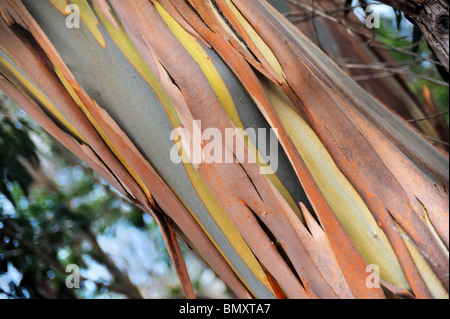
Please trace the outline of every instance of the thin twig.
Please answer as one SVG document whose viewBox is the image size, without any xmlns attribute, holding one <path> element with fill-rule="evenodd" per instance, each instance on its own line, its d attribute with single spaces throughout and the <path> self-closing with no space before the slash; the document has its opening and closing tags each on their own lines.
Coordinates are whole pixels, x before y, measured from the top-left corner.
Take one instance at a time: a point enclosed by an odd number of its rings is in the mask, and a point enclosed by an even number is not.
<svg viewBox="0 0 450 319">
<path fill-rule="evenodd" d="M 389 71 L 391 72 L 387 72 L 375 74 L 365 75 L 353 77 L 351 78 L 355 81 L 364 81 L 368 80 L 377 79 L 394 76 L 401 73 L 402 74 L 413 77 L 425 80 L 438 85 L 446 87 L 449 87 L 449 84 L 446 82 L 437 80 L 433 78 L 427 76 L 415 74 L 410 72 L 398 71 Z"/>
<path fill-rule="evenodd" d="M 425 58 L 421 55 L 389 44 L 372 38 L 373 39 L 368 39 L 366 42 L 367 45 L 373 47 L 380 48 L 386 51 L 394 51 L 399 52 L 412 57 L 424 59 L 422 58 Z M 431 58 L 426 58 L 426 61 L 440 66 L 444 65 L 440 62 L 430 57 Z"/>
<path fill-rule="evenodd" d="M 401 72 L 406 70 L 421 63 L 421 61 L 409 61 L 409 62 L 401 64 L 402 68 L 392 69 L 393 68 L 391 67 L 395 65 L 389 65 L 373 63 L 369 64 L 349 63 L 339 63 L 338 61 L 338 65 L 344 67 L 352 69 L 370 69 L 384 71 L 392 71 Z"/>
<path fill-rule="evenodd" d="M 382 65 L 372 64 L 344 63 L 338 63 L 339 66 L 348 68 L 357 69 L 371 69 L 381 71 L 386 71 L 386 72 L 375 74 L 371 74 L 353 77 L 353 81 L 360 81 L 376 79 L 387 77 L 402 73 L 408 76 L 416 78 L 425 80 L 441 86 L 449 87 L 449 84 L 447 82 L 441 81 L 431 77 L 419 74 L 408 72 L 405 71 L 416 65 L 422 63 L 419 61 L 413 61 L 400 68 L 395 69 L 386 67 Z"/>
<path fill-rule="evenodd" d="M 449 110 L 448 110 L 435 114 L 425 117 L 416 119 L 411 119 L 407 121 L 409 122 L 415 122 L 428 120 L 436 118 L 444 115 L 449 113 Z"/>
<path fill-rule="evenodd" d="M 312 0 L 312 9 L 313 7 L 312 16 L 312 25 L 315 37 L 316 37 L 317 41 L 317 43 L 319 47 L 322 51 L 325 51 L 321 43 L 318 30 L 317 31 L 317 27 L 315 23 L 316 4 L 315 0 Z"/>
<path fill-rule="evenodd" d="M 426 136 L 427 138 L 436 143 L 448 146 L 450 146 L 450 144 L 448 142 L 442 141 L 432 137 L 428 136 Z"/>
<path fill-rule="evenodd" d="M 367 35 L 367 33 L 361 31 L 356 28 L 349 25 L 348 21 L 336 18 L 326 13 L 326 11 L 315 10 L 315 9 L 309 6 L 303 4 L 295 0 L 286 0 L 290 3 L 302 9 L 304 9 L 310 12 L 315 12 L 315 16 L 319 16 L 339 24 L 345 27 L 347 31 L 353 33 L 357 34 L 366 39 L 367 39 L 366 43 L 370 46 L 379 48 L 383 49 L 387 51 L 386 47 L 392 51 L 396 51 L 416 58 L 423 59 L 423 56 L 404 49 L 393 46 L 381 41 Z M 433 64 L 443 66 L 443 64 L 435 59 L 430 58 L 426 60 Z M 294 20 L 293 23 L 300 22 L 295 20 Z"/>
<path fill-rule="evenodd" d="M 10 298 L 15 299 L 22 299 L 17 296 L 6 291 L 1 288 L 0 289 L 0 294 L 4 294 Z"/>
</svg>

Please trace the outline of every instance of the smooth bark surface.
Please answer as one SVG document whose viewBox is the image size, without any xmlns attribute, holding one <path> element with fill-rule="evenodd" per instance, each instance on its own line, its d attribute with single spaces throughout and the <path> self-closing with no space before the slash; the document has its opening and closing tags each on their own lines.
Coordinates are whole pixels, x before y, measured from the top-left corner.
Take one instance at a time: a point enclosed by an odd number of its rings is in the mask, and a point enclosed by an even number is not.
<svg viewBox="0 0 450 319">
<path fill-rule="evenodd" d="M 70 0 L 81 7 L 82 28 L 64 28 L 66 1 L 0 0 L 0 88 L 59 140 L 96 170 L 132 202 L 157 220 L 187 296 L 193 297 L 186 268 L 176 242 L 175 231 L 229 286 L 241 298 L 386 298 L 381 286 L 367 287 L 367 265 L 374 264 L 380 268 L 383 287 L 395 295 L 422 298 L 448 298 L 448 156 L 436 148 L 413 127 L 376 100 L 353 81 L 326 55 L 265 1 L 223 0 L 94 0 Z M 222 141 L 223 152 L 236 159 L 240 148 L 246 158 L 258 158 L 265 150 L 242 133 L 245 128 L 275 128 L 280 151 L 280 170 L 261 173 L 265 160 L 223 162 L 213 161 L 174 163 L 170 156 L 174 144 L 179 158 L 186 159 L 186 144 L 179 144 L 170 134 L 172 129 L 183 128 L 192 136 L 215 128 L 224 137 L 229 129 L 238 131 L 235 139 Z M 204 138 L 198 148 L 206 150 L 208 139 Z M 201 129 L 194 122 L 201 121 Z"/>
</svg>

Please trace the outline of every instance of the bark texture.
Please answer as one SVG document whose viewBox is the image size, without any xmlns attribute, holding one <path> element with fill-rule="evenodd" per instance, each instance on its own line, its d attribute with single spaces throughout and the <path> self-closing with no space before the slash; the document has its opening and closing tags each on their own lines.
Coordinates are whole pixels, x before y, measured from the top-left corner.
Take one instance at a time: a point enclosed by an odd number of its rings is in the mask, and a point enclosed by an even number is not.
<svg viewBox="0 0 450 319">
<path fill-rule="evenodd" d="M 447 0 L 382 0 L 380 1 L 402 11 L 413 20 L 423 33 L 434 52 L 447 71 L 449 71 L 449 4 Z"/>
</svg>

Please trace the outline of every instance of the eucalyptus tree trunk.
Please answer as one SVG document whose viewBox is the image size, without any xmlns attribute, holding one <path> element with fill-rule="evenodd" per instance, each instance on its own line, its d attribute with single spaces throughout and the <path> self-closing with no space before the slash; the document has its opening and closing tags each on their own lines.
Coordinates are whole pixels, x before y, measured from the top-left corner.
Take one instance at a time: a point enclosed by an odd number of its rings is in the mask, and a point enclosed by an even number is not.
<svg viewBox="0 0 450 319">
<path fill-rule="evenodd" d="M 92 0 L 0 0 L 0 88 L 63 144 L 89 165 L 120 192 L 158 222 L 187 297 L 195 297 L 177 241 L 177 236 L 204 260 L 240 298 L 382 298 L 394 296 L 409 298 L 448 298 L 448 156 L 436 148 L 408 123 L 381 104 L 354 82 L 319 49 L 265 1 L 223 0 Z"/>
</svg>

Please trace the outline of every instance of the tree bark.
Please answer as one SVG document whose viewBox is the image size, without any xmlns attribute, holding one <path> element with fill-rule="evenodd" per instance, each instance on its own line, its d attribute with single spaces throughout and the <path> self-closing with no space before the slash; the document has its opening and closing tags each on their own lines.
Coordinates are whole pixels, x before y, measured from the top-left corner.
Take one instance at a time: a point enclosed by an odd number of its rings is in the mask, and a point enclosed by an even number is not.
<svg viewBox="0 0 450 319">
<path fill-rule="evenodd" d="M 80 30 L 64 28 L 64 2 L 39 2 L 28 0 L 0 0 L 3 15 L 0 21 L 1 65 L 0 87 L 75 152 L 88 159 L 92 166 L 151 215 L 159 208 L 172 219 L 185 240 L 240 298 L 385 298 L 382 288 L 366 286 L 367 263 L 377 265 L 388 283 L 396 287 L 391 291 L 407 290 L 419 298 L 448 298 L 448 157 L 359 86 L 278 12 L 264 1 L 148 0 L 123 1 L 111 0 L 103 15 L 96 7 L 85 6 L 87 26 Z M 262 163 L 238 161 L 178 165 L 168 158 L 174 145 L 168 137 L 175 127 L 186 128 L 190 136 L 202 130 L 193 120 L 201 121 L 203 128 L 216 128 L 222 137 L 230 128 L 273 128 L 286 161 L 278 163 L 290 174 L 282 175 L 280 170 L 261 175 Z M 46 99 L 24 92 L 31 81 L 57 105 L 54 115 L 70 119 L 70 125 L 60 127 L 40 106 Z M 225 142 L 225 151 L 239 158 L 236 146 L 255 159 L 266 149 L 237 136 L 235 145 Z M 97 24 L 93 9 L 103 21 Z M 427 261 L 416 264 L 415 255 Z M 104 7 L 109 3 L 104 0 L 97 0 Z M 16 72 L 23 70 L 30 80 Z M 119 21 L 123 28 L 113 29 Z"/>
<path fill-rule="evenodd" d="M 448 73 L 449 69 L 449 5 L 447 0 L 382 0 L 380 1 L 401 11 L 412 19 L 420 30 L 422 31 L 431 47 L 439 60 L 443 65 Z"/>
</svg>

